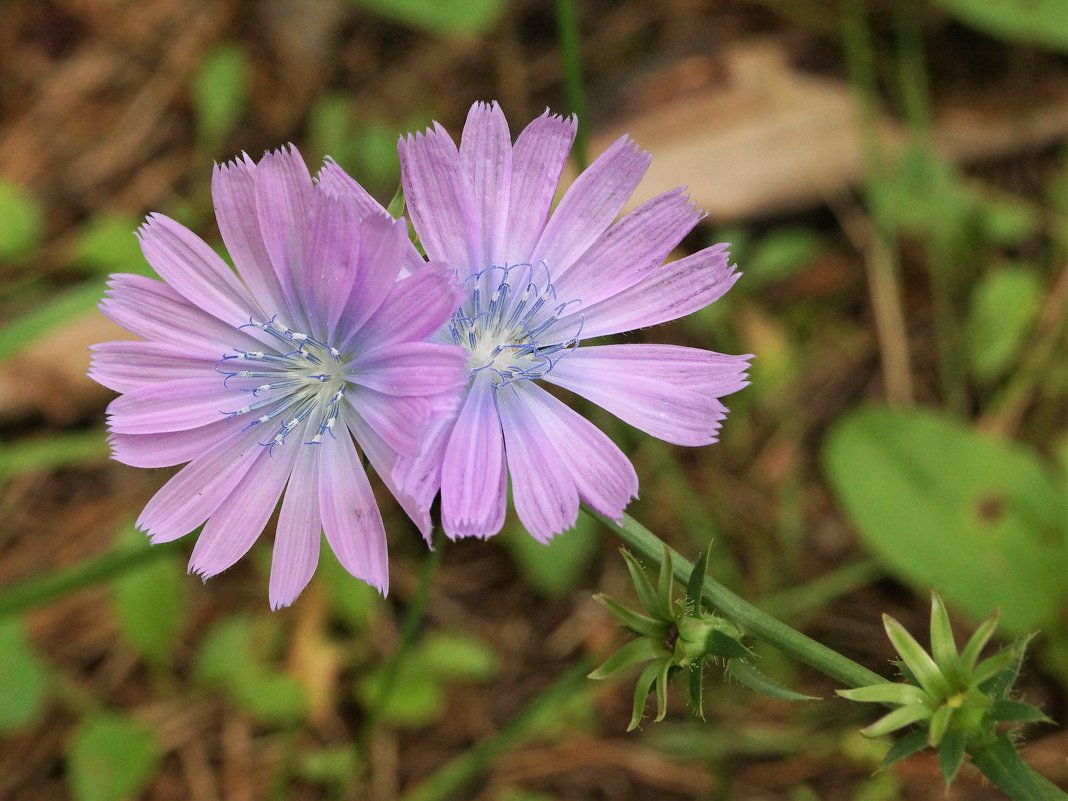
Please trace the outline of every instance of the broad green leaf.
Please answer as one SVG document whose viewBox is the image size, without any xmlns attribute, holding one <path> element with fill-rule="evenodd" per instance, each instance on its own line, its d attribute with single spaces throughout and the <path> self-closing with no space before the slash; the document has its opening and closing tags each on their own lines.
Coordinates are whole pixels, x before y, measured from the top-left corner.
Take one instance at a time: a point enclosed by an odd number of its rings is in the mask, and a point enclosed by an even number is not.
<svg viewBox="0 0 1068 801">
<path fill-rule="evenodd" d="M 103 273 L 128 272 L 148 275 L 152 273 L 141 251 L 135 232 L 142 222 L 132 217 L 112 214 L 95 217 L 85 224 L 78 233 L 70 252 L 70 257 L 73 262 L 93 273 Z"/>
<path fill-rule="evenodd" d="M 149 662 L 160 665 L 168 662 L 177 644 L 184 623 L 187 604 L 187 588 L 185 572 L 173 557 L 153 560 L 134 570 L 127 572 L 114 581 L 113 588 L 114 610 L 121 631 L 130 644 Z M 147 549 L 151 547 L 143 534 L 130 527 L 121 532 L 120 547 L 126 549 Z"/>
<path fill-rule="evenodd" d="M 509 527 L 504 534 L 503 542 L 525 581 L 537 592 L 548 597 L 561 597 L 577 587 L 580 582 L 587 577 L 590 563 L 597 552 L 600 541 L 597 521 L 586 515 L 580 515 L 573 528 L 556 536 L 546 544 L 537 541 L 518 525 Z"/>
<path fill-rule="evenodd" d="M 20 620 L 16 619 L 0 620 L 0 733 L 16 729 L 34 722 L 41 712 L 47 694 L 48 677 L 44 666 L 34 651 L 28 639 L 23 633 Z"/>
<path fill-rule="evenodd" d="M 28 192 L 16 184 L 0 177 L 0 261 L 12 260 L 26 257 L 40 242 L 43 231 L 43 213 L 36 199 Z"/>
<path fill-rule="evenodd" d="M 68 784 L 75 801 L 120 801 L 138 796 L 158 767 L 160 760 L 159 749 L 150 734 L 125 717 L 110 713 L 96 713 L 84 720 L 75 731 L 68 747 Z"/>
<path fill-rule="evenodd" d="M 240 46 L 227 42 L 217 46 L 207 54 L 193 80 L 192 90 L 201 142 L 211 148 L 220 145 L 245 110 L 248 96 L 249 69 L 247 55 Z"/>
<path fill-rule="evenodd" d="M 943 596 L 978 617 L 1000 605 L 1004 626 L 1017 633 L 1056 622 L 1064 598 L 1066 569 L 1062 512 L 1056 487 L 1042 463 L 1024 446 L 993 440 L 935 412 L 867 409 L 848 415 L 836 425 L 823 451 L 824 463 L 834 491 L 864 542 L 889 570 L 919 589 L 938 587 Z"/>
<path fill-rule="evenodd" d="M 500 668 L 500 659 L 496 651 L 486 643 L 472 636 L 463 633 L 434 631 L 428 634 L 418 649 L 414 658 L 428 670 L 445 679 L 454 679 L 475 682 L 485 682 L 496 676 Z"/>
<path fill-rule="evenodd" d="M 984 276 L 975 287 L 967 323 L 967 352 L 973 373 L 979 381 L 990 382 L 1009 372 L 1019 353 L 1040 309 L 1043 291 L 1041 281 L 1032 270 L 1020 268 L 1004 268 Z"/>
<path fill-rule="evenodd" d="M 504 0 L 354 0 L 356 4 L 372 10 L 397 22 L 441 35 L 462 34 L 475 34 L 487 31 L 496 21 L 504 7 Z"/>
<path fill-rule="evenodd" d="M 935 0 L 938 6 L 967 25 L 994 36 L 1016 42 L 1026 42 L 1061 51 L 1068 51 L 1068 14 L 1063 0 Z"/>
<path fill-rule="evenodd" d="M 786 688 L 767 676 L 748 661 L 744 661 L 740 659 L 732 659 L 728 664 L 727 673 L 744 686 L 755 691 L 781 700 L 795 701 L 819 700 L 815 697 L 806 695 Z"/>
</svg>

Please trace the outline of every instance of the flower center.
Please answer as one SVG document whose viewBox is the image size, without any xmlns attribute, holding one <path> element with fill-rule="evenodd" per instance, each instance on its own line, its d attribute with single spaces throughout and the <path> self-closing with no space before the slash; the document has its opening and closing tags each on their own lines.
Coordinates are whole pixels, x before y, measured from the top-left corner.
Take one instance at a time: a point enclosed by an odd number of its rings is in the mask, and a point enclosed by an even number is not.
<svg viewBox="0 0 1068 801">
<path fill-rule="evenodd" d="M 289 434 L 310 417 L 318 420 L 316 433 L 304 444 L 319 445 L 327 432 L 332 436 L 347 381 L 344 375 L 344 364 L 341 352 L 331 344 L 294 330 L 273 318 L 264 322 L 251 321 L 241 328 L 253 327 L 261 330 L 280 342 L 283 347 L 275 351 L 246 351 L 238 349 L 225 355 L 216 365 L 216 370 L 224 376 L 223 385 L 248 392 L 254 400 L 240 409 L 222 413 L 233 419 L 259 412 L 245 426 L 243 430 L 281 420 L 273 437 L 260 444 L 271 449 L 284 444 Z"/>
<path fill-rule="evenodd" d="M 550 331 L 568 306 L 577 301 L 559 302 L 547 265 L 543 262 L 537 265 L 525 264 L 492 266 L 470 276 L 465 283 L 470 285 L 470 294 L 448 323 L 453 342 L 469 351 L 468 378 L 489 370 L 491 383 L 497 388 L 519 380 L 534 380 L 548 373 L 560 359 L 579 344 L 582 325 L 581 317 L 577 320 L 574 332 L 562 341 Z"/>
</svg>

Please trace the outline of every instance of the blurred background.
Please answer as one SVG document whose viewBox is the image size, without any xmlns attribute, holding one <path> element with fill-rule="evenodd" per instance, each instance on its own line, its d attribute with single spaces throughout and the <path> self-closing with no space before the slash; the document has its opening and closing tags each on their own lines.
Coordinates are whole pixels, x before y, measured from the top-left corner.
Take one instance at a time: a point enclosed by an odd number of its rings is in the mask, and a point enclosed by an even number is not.
<svg viewBox="0 0 1068 801">
<path fill-rule="evenodd" d="M 934 756 L 923 754 L 876 774 L 889 742 L 859 737 L 873 711 L 836 700 L 800 705 L 756 696 L 708 672 L 705 723 L 690 717 L 680 690 L 665 721 L 625 735 L 633 684 L 585 681 L 583 674 L 625 639 L 591 593 L 633 600 L 615 540 L 590 519 L 543 548 L 514 524 L 491 542 L 442 543 L 434 558 L 385 492 L 381 496 L 391 543 L 391 596 L 382 600 L 325 556 L 314 581 L 290 610 L 267 611 L 270 534 L 230 572 L 204 585 L 184 573 L 190 542 L 150 551 L 131 521 L 172 471 L 135 470 L 109 461 L 102 420 L 110 393 L 85 378 L 89 344 L 121 336 L 95 309 L 108 272 L 147 272 L 132 232 L 148 211 L 164 211 L 218 245 L 209 192 L 212 162 L 295 142 L 313 167 L 328 153 L 385 203 L 397 188 L 396 137 L 436 118 L 457 136 L 473 100 L 498 99 L 516 133 L 543 110 L 580 111 L 590 158 L 625 131 L 654 155 L 638 200 L 682 184 L 709 213 L 684 250 L 727 240 L 745 277 L 715 307 L 638 337 L 756 355 L 751 386 L 734 397 L 720 444 L 692 451 L 650 440 L 592 407 L 584 409 L 633 456 L 643 491 L 630 513 L 691 557 L 713 540 L 710 573 L 753 602 L 887 677 L 895 674 L 879 615 L 890 612 L 925 642 L 930 586 L 944 592 L 960 637 L 998 606 L 1004 641 L 1038 630 L 1021 682 L 1023 696 L 1062 724 L 1068 717 L 1068 366 L 1065 347 L 1068 265 L 1068 14 L 1064 0 L 596 0 L 576 4 L 586 108 L 559 36 L 558 5 L 548 0 L 137 0 L 4 0 L 0 47 L 0 799 L 43 801 L 319 799 L 533 801 L 593 799 L 997 799 L 969 768 L 947 795 Z M 1026 728 L 1028 762 L 1068 787 L 1068 729 L 1046 725 Z M 833 698 L 831 681 L 758 647 L 764 671 L 801 692 Z"/>
</svg>

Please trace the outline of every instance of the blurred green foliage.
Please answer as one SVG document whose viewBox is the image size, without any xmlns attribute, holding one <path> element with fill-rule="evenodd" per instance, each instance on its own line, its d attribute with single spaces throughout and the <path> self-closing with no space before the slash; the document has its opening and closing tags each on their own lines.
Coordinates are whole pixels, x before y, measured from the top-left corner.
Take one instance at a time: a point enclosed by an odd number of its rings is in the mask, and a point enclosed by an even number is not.
<svg viewBox="0 0 1068 801">
<path fill-rule="evenodd" d="M 1068 51 L 1068 11 L 1063 0 L 935 0 L 935 4 L 965 23 L 985 32 L 1011 41 L 1032 43 L 1057 50 Z"/>
<path fill-rule="evenodd" d="M 0 619 L 0 733 L 14 730 L 33 723 L 40 715 L 46 698 L 48 686 L 48 676 L 45 668 L 22 629 L 21 621 L 17 619 Z"/>
<path fill-rule="evenodd" d="M 26 190 L 0 176 L 0 262 L 25 258 L 36 248 L 42 237 L 44 226 L 44 213 L 37 200 Z"/>
<path fill-rule="evenodd" d="M 248 102 L 250 77 L 249 59 L 244 49 L 236 43 L 223 42 L 212 49 L 205 57 L 191 85 L 200 142 L 209 153 L 217 152 L 244 112 Z"/>
<path fill-rule="evenodd" d="M 88 715 L 75 730 L 68 747 L 68 785 L 75 801 L 119 801 L 138 796 L 157 768 L 160 760 L 159 748 L 147 731 L 127 718 L 118 714 L 98 712 Z"/>
<path fill-rule="evenodd" d="M 867 547 L 893 572 L 915 587 L 934 587 L 974 616 L 982 618 L 1000 606 L 1004 628 L 1018 634 L 1040 627 L 1057 627 L 1067 588 L 1064 505 L 1053 476 L 1036 456 L 1022 445 L 996 441 L 936 412 L 868 409 L 850 413 L 838 422 L 824 449 L 824 463 L 832 486 Z"/>
<path fill-rule="evenodd" d="M 484 33 L 493 26 L 505 8 L 505 0 L 351 0 L 356 3 L 394 21 L 441 35 L 456 35 Z"/>
<path fill-rule="evenodd" d="M 1027 336 L 1036 320 L 1044 295 L 1044 287 L 1034 269 L 1026 265 L 1004 266 L 982 277 L 974 286 L 967 323 L 967 337 L 968 353 L 971 370 L 976 379 L 985 384 L 991 383 L 1010 371 L 1017 361 Z"/>
<path fill-rule="evenodd" d="M 599 525 L 586 515 L 579 515 L 576 525 L 571 529 L 555 537 L 547 543 L 541 543 L 529 535 L 517 521 L 513 521 L 500 536 L 520 573 L 532 589 L 547 597 L 562 597 L 577 586 L 587 576 L 587 571 L 601 544 Z"/>
</svg>

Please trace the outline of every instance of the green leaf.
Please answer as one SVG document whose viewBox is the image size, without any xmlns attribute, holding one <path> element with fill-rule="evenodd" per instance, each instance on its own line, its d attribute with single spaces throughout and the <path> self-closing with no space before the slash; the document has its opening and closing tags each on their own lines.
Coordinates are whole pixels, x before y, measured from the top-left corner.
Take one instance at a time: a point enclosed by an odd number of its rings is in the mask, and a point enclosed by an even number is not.
<svg viewBox="0 0 1068 801">
<path fill-rule="evenodd" d="M 939 748 L 939 757 L 940 767 L 946 786 L 951 785 L 963 763 L 967 739 L 966 733 L 961 730 L 953 730 L 946 733 L 942 739 Z"/>
<path fill-rule="evenodd" d="M 635 686 L 632 705 L 632 716 L 627 728 L 628 732 L 637 728 L 643 716 L 646 700 L 662 668 L 662 662 L 654 662 L 645 667 L 639 677 Z"/>
<path fill-rule="evenodd" d="M 898 708 L 861 730 L 861 734 L 867 737 L 877 737 L 885 735 L 912 724 L 930 717 L 931 712 L 926 704 L 912 704 Z"/>
<path fill-rule="evenodd" d="M 931 621 L 931 652 L 935 662 L 941 672 L 952 681 L 959 682 L 961 677 L 960 658 L 946 607 L 937 592 L 932 592 Z"/>
<path fill-rule="evenodd" d="M 961 653 L 961 668 L 969 674 L 973 672 L 979 656 L 997 628 L 1000 620 L 1000 610 L 995 610 L 994 614 L 984 620 L 977 628 L 969 639 Z"/>
<path fill-rule="evenodd" d="M 937 708 L 932 715 L 928 728 L 928 743 L 933 747 L 938 747 L 945 735 L 955 710 L 952 706 L 946 704 Z"/>
<path fill-rule="evenodd" d="M 91 311 L 100 300 L 103 292 L 102 282 L 94 281 L 63 292 L 49 301 L 39 304 L 35 308 L 16 318 L 0 328 L 0 361 L 33 342 L 60 324 L 68 321 L 72 316 Z"/>
<path fill-rule="evenodd" d="M 1021 446 L 989 438 L 951 419 L 929 411 L 866 409 L 841 418 L 828 439 L 822 456 L 834 490 L 865 544 L 890 571 L 917 588 L 939 587 L 945 598 L 976 616 L 986 616 L 994 606 L 1000 606 L 1005 626 L 1016 633 L 1055 623 L 1065 596 L 1066 560 L 1058 492 L 1050 474 L 1033 452 Z"/>
<path fill-rule="evenodd" d="M 367 632 L 372 628 L 382 609 L 383 603 L 382 597 L 372 586 L 356 579 L 342 567 L 331 549 L 324 548 L 316 574 L 316 580 L 323 582 L 332 613 L 343 621 L 348 627 L 357 632 Z"/>
<path fill-rule="evenodd" d="M 621 549 L 621 553 L 625 561 L 637 594 L 639 601 L 646 611 L 658 619 L 669 620 L 671 615 L 665 617 L 660 614 L 657 594 L 643 569 L 634 556 L 627 549 Z"/>
<path fill-rule="evenodd" d="M 936 0 L 936 5 L 962 22 L 985 33 L 1015 42 L 1026 42 L 1061 51 L 1068 51 L 1068 17 L 1063 0 Z"/>
<path fill-rule="evenodd" d="M 1012 742 L 1006 735 L 1001 735 L 989 745 L 972 751 L 972 763 L 1003 792 L 1015 801 L 1050 801 L 1068 799 L 1067 795 L 1034 771 L 1024 763 Z"/>
<path fill-rule="evenodd" d="M 880 769 L 884 770 L 916 753 L 920 752 L 928 746 L 927 739 L 927 732 L 923 730 L 914 730 L 897 739 L 888 751 L 880 765 Z"/>
<path fill-rule="evenodd" d="M 245 109 L 248 97 L 249 68 L 247 56 L 241 47 L 229 41 L 217 46 L 208 53 L 193 79 L 192 90 L 201 142 L 211 149 L 218 147 L 233 128 Z"/>
<path fill-rule="evenodd" d="M 702 607 L 702 589 L 707 570 L 707 566 L 711 552 L 711 544 L 701 554 L 695 563 L 687 582 L 685 595 L 687 612 L 691 614 L 699 614 Z"/>
<path fill-rule="evenodd" d="M 735 637 L 718 629 L 712 631 L 707 640 L 708 653 L 714 657 L 732 659 L 744 659 L 752 655 L 748 648 Z"/>
<path fill-rule="evenodd" d="M 341 786 L 361 773 L 363 766 L 358 747 L 354 745 L 338 745 L 301 753 L 299 769 L 300 775 L 308 781 L 324 785 Z"/>
<path fill-rule="evenodd" d="M 1006 722 L 1027 723 L 1052 723 L 1051 719 L 1035 706 L 1024 702 L 1007 699 L 998 699 L 991 706 L 988 713 L 993 720 Z"/>
<path fill-rule="evenodd" d="M 125 573 L 113 582 L 114 611 L 122 634 L 138 653 L 154 664 L 162 665 L 168 662 L 179 640 L 187 607 L 187 588 L 184 571 L 174 558 L 151 560 L 137 569 Z M 146 550 L 151 547 L 143 534 L 128 526 L 120 535 L 120 548 Z"/>
<path fill-rule="evenodd" d="M 122 272 L 142 274 L 150 274 L 151 270 L 141 251 L 135 232 L 141 222 L 135 218 L 123 215 L 110 214 L 94 217 L 80 229 L 71 248 L 70 257 L 73 262 L 94 274 L 102 274 Z"/>
<path fill-rule="evenodd" d="M 671 619 L 673 615 L 674 578 L 673 574 L 671 552 L 665 544 L 663 560 L 659 569 L 659 574 L 657 595 L 659 616 L 663 619 Z"/>
<path fill-rule="evenodd" d="M 423 29 L 429 32 L 442 35 L 475 34 L 485 32 L 494 25 L 504 7 L 504 0 L 353 0 L 358 4 L 400 23 Z"/>
<path fill-rule="evenodd" d="M 593 597 L 608 609 L 611 614 L 623 625 L 638 635 L 661 640 L 667 636 L 668 624 L 635 612 L 625 607 L 608 596 L 599 593 Z"/>
<path fill-rule="evenodd" d="M 427 670 L 443 678 L 456 679 L 473 682 L 485 682 L 495 677 L 500 669 L 500 658 L 493 648 L 478 638 L 463 633 L 434 631 L 428 634 L 412 658 L 422 663 Z"/>
<path fill-rule="evenodd" d="M 1043 287 L 1038 275 L 1032 269 L 1016 268 L 1003 268 L 984 276 L 977 284 L 973 293 L 966 331 L 967 352 L 973 373 L 981 382 L 990 383 L 1011 370 L 1036 319 L 1042 303 Z"/>
<path fill-rule="evenodd" d="M 693 664 L 689 667 L 689 690 L 691 713 L 702 720 L 705 719 L 703 699 L 704 675 L 704 668 L 703 663 L 698 662 Z"/>
<path fill-rule="evenodd" d="M 889 682 L 852 689 L 836 690 L 838 695 L 850 701 L 866 703 L 874 703 L 898 705 L 906 705 L 926 702 L 928 697 L 921 688 L 911 684 Z"/>
<path fill-rule="evenodd" d="M 655 722 L 659 722 L 663 721 L 667 713 L 667 699 L 668 677 L 670 671 L 672 667 L 670 660 L 665 660 L 662 664 L 655 683 L 656 689 L 657 711 Z"/>
<path fill-rule="evenodd" d="M 36 471 L 45 471 L 64 466 L 79 465 L 95 461 L 105 461 L 108 455 L 107 436 L 101 428 L 70 433 L 54 433 L 16 442 L 11 444 L 0 444 L 0 479 L 10 475 Z"/>
<path fill-rule="evenodd" d="M 781 700 L 792 701 L 799 701 L 818 700 L 818 698 L 799 693 L 784 687 L 765 675 L 749 662 L 738 659 L 733 659 L 728 663 L 727 670 L 728 674 L 744 686 L 755 691 Z"/>
<path fill-rule="evenodd" d="M 544 596 L 556 598 L 566 595 L 588 576 L 590 563 L 597 552 L 600 541 L 596 521 L 585 515 L 580 515 L 574 528 L 555 537 L 547 543 L 537 541 L 518 525 L 509 527 L 504 533 L 503 542 L 522 576 L 533 589 Z"/>
<path fill-rule="evenodd" d="M 970 679 L 976 684 L 982 684 L 1005 671 L 1011 669 L 1017 658 L 1017 654 L 1010 649 L 1006 649 L 984 660 L 977 665 Z M 1015 681 L 1015 671 L 1013 671 L 1013 681 Z"/>
<path fill-rule="evenodd" d="M 40 715 L 47 695 L 48 677 L 44 667 L 24 633 L 19 619 L 0 620 L 0 733 L 11 731 L 33 723 Z"/>
<path fill-rule="evenodd" d="M 883 621 L 886 632 L 896 652 L 898 653 L 911 674 L 930 697 L 937 699 L 945 698 L 950 692 L 950 687 L 932 658 L 900 623 L 888 615 L 884 614 Z"/>
<path fill-rule="evenodd" d="M 97 713 L 83 720 L 74 733 L 67 752 L 68 763 L 67 780 L 74 801 L 119 801 L 139 795 L 155 772 L 160 762 L 159 749 L 150 735 L 127 718 L 111 713 Z"/>
<path fill-rule="evenodd" d="M 596 680 L 605 679 L 636 664 L 653 659 L 662 659 L 670 657 L 670 653 L 659 642 L 642 637 L 630 641 L 615 652 L 599 667 L 588 674 L 588 678 Z"/>
<path fill-rule="evenodd" d="M 0 177 L 0 261 L 20 259 L 29 255 L 39 245 L 43 232 L 43 213 L 36 199 L 29 193 L 18 185 Z"/>
</svg>

